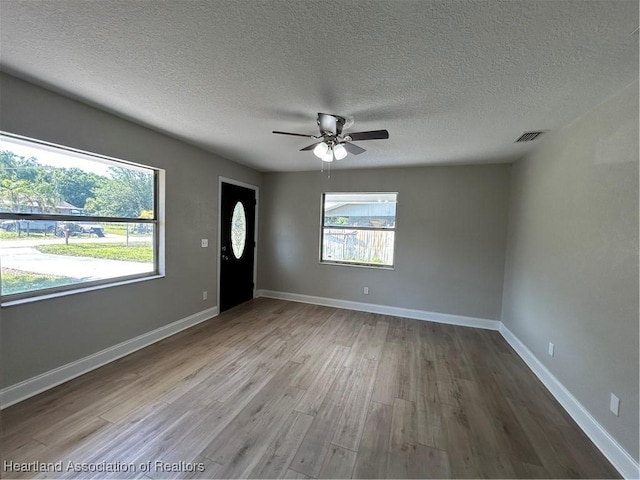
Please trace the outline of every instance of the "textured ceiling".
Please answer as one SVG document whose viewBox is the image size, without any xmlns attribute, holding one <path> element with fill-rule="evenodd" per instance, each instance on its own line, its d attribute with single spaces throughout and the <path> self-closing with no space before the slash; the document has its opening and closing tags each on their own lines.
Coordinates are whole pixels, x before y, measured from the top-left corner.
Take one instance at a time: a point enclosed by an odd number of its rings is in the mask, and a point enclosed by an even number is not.
<svg viewBox="0 0 640 480">
<path fill-rule="evenodd" d="M 638 36 L 630 34 L 639 26 L 637 0 L 465 1 L 301 1 L 170 1 L 132 0 L 70 1 L 2 0 L 0 4 L 1 66 L 9 72 L 199 146 L 233 160 L 266 171 L 318 170 L 320 162 L 309 152 L 297 151 L 311 142 L 301 138 L 272 135 L 272 129 L 317 134 L 316 112 L 345 115 L 352 124 L 345 132 L 388 128 L 391 139 L 357 143 L 369 151 L 357 157 L 350 155 L 334 167 L 352 168 L 381 166 L 514 161 L 536 144 L 512 144 L 524 130 L 561 128 L 638 77 Z"/>
</svg>

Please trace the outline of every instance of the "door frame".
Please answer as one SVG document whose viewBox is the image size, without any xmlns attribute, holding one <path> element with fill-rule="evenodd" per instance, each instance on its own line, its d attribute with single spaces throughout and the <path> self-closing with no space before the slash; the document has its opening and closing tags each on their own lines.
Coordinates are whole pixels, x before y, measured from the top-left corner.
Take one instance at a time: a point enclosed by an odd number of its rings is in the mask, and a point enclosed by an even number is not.
<svg viewBox="0 0 640 480">
<path fill-rule="evenodd" d="M 253 295 L 255 299 L 257 288 L 257 274 L 258 242 L 259 190 L 258 186 L 247 183 L 223 176 L 218 176 L 218 200 L 217 239 L 216 251 L 217 277 L 217 308 L 219 314 L 221 299 L 220 295 L 221 293 L 220 285 L 221 265 L 220 257 L 221 253 L 221 219 L 222 213 L 221 209 L 222 191 L 222 184 L 224 183 L 238 186 L 255 191 L 256 204 L 255 215 L 254 242 L 255 242 L 254 253 L 253 280 Z"/>
</svg>

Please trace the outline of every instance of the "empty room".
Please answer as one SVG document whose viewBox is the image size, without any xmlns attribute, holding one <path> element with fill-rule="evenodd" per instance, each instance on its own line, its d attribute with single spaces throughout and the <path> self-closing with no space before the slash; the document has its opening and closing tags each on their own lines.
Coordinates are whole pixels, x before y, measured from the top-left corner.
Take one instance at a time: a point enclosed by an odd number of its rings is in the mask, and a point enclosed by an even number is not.
<svg viewBox="0 0 640 480">
<path fill-rule="evenodd" d="M 426 0 L 317 1 L 287 0 L 0 0 L 0 478 L 640 478 L 639 216 L 639 3 L 634 0 Z"/>
</svg>

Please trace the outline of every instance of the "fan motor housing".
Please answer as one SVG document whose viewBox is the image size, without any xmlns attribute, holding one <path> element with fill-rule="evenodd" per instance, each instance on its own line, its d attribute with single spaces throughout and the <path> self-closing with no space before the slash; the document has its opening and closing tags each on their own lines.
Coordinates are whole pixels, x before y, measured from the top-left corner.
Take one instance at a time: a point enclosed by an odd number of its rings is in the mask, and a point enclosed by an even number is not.
<svg viewBox="0 0 640 480">
<path fill-rule="evenodd" d="M 347 120 L 343 117 L 335 115 L 322 113 L 318 113 L 317 122 L 320 128 L 321 134 L 324 136 L 335 136 L 340 135 L 343 127 L 346 121 Z"/>
</svg>

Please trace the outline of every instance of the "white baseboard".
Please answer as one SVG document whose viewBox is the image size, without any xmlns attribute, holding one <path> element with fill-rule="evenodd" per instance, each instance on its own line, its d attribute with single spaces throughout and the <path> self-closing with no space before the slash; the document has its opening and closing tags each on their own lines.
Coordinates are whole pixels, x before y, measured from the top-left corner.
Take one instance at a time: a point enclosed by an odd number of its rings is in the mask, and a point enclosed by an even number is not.
<svg viewBox="0 0 640 480">
<path fill-rule="evenodd" d="M 299 302 L 333 307 L 402 317 L 447 324 L 472 327 L 491 330 L 499 330 L 501 322 L 494 320 L 432 312 L 375 304 L 351 301 L 291 293 L 273 291 L 260 289 L 256 291 L 256 296 L 295 301 Z"/>
<path fill-rule="evenodd" d="M 34 377 L 0 390 L 0 407 L 3 409 L 63 383 L 136 351 L 218 315 L 218 306 L 200 312 L 118 344 Z"/>
<path fill-rule="evenodd" d="M 640 479 L 640 466 L 630 454 L 612 437 L 571 393 L 509 329 L 501 323 L 499 331 L 505 339 L 558 401 L 596 446 L 606 457 L 624 478 L 631 479 Z"/>
</svg>

